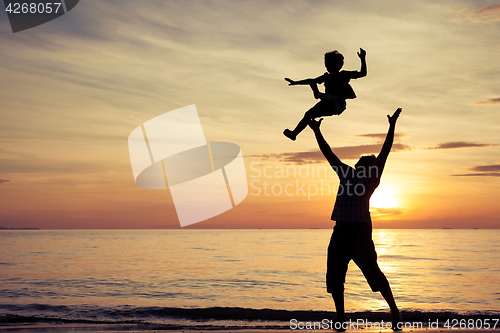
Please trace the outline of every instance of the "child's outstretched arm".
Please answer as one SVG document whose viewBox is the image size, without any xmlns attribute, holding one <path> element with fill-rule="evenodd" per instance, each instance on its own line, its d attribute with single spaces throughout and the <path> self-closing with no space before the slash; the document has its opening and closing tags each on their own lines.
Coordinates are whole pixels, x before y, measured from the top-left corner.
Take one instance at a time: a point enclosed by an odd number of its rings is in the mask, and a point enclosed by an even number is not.
<svg viewBox="0 0 500 333">
<path fill-rule="evenodd" d="M 295 81 L 289 78 L 285 78 L 286 81 L 289 82 L 289 85 L 307 85 L 316 84 L 316 80 L 315 78 L 311 78 L 297 81 Z"/>
<path fill-rule="evenodd" d="M 316 78 L 310 78 L 302 80 L 296 81 L 293 80 L 289 78 L 285 78 L 285 80 L 290 83 L 289 84 L 290 86 L 295 85 L 309 85 L 311 88 L 313 92 L 315 99 L 319 99 L 321 95 L 321 94 L 318 89 L 317 84 L 323 82 L 322 77 L 321 75 L 320 77 Z"/>
<path fill-rule="evenodd" d="M 351 77 L 355 79 L 358 78 L 365 77 L 367 74 L 366 56 L 366 52 L 364 49 L 360 48 L 360 52 L 357 53 L 357 54 L 361 61 L 361 67 L 360 71 L 355 71 L 351 73 L 355 74 Z"/>
</svg>

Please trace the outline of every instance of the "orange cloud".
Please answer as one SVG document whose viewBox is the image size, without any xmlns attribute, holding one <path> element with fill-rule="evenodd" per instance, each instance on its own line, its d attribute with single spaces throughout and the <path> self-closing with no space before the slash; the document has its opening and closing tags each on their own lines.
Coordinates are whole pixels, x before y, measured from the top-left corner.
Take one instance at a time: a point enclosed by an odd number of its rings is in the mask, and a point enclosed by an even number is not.
<svg viewBox="0 0 500 333">
<path fill-rule="evenodd" d="M 452 141 L 448 142 L 440 143 L 434 147 L 427 148 L 430 149 L 450 149 L 465 148 L 484 147 L 497 146 L 497 144 L 484 144 L 471 142 L 459 141 Z"/>
<path fill-rule="evenodd" d="M 492 165 L 488 165 L 469 167 L 471 168 L 467 169 L 473 173 L 451 175 L 453 176 L 460 177 L 500 177 L 500 164 L 494 164 Z"/>
<path fill-rule="evenodd" d="M 500 164 L 496 164 L 492 165 L 477 166 L 470 168 L 472 171 L 479 172 L 500 172 Z"/>
<path fill-rule="evenodd" d="M 459 177 L 500 177 L 500 173 L 496 173 L 492 172 L 493 173 L 478 173 L 460 174 L 452 175 L 450 176 Z"/>
<path fill-rule="evenodd" d="M 355 135 L 358 137 L 363 137 L 380 140 L 384 140 L 386 138 L 387 134 L 385 133 L 374 133 L 370 134 L 365 134 Z M 404 133 L 395 133 L 394 137 L 397 139 L 400 138 L 404 137 L 407 135 Z"/>
<path fill-rule="evenodd" d="M 472 104 L 474 105 L 500 105 L 500 98 L 492 98 L 488 99 L 485 100 L 481 101 L 479 101 Z"/>
<path fill-rule="evenodd" d="M 496 22 L 500 21 L 500 4 L 487 7 L 481 7 L 469 10 L 463 12 L 464 16 L 463 19 L 468 20 L 475 23 L 487 23 Z"/>
<path fill-rule="evenodd" d="M 405 210 L 400 208 L 371 208 L 372 212 L 376 218 L 376 216 L 378 216 L 382 217 L 383 216 L 391 216 L 400 215 L 405 213 Z"/>
<path fill-rule="evenodd" d="M 313 151 L 301 152 L 278 153 L 274 153 L 252 156 L 265 159 L 266 160 L 278 160 L 281 162 L 289 162 L 299 164 L 304 164 L 308 162 L 323 162 L 325 159 L 320 150 L 311 150 Z M 357 159 L 364 155 L 377 154 L 381 151 L 382 144 L 374 144 L 372 145 L 346 146 L 344 147 L 331 147 L 332 151 L 341 159 Z M 414 149 L 411 146 L 402 144 L 393 144 L 391 152 L 406 151 Z"/>
<path fill-rule="evenodd" d="M 309 151 L 301 152 L 271 153 L 249 156 L 247 157 L 254 157 L 261 158 L 265 160 L 271 160 L 299 164 L 322 162 L 324 161 L 324 157 L 319 149 Z M 382 147 L 382 143 L 377 144 L 337 147 L 330 148 L 340 159 L 357 159 L 364 155 L 378 154 Z M 497 146 L 497 144 L 488 144 L 460 141 L 453 141 L 436 144 L 436 146 L 427 148 L 425 149 L 447 149 L 470 148 Z M 415 147 L 404 144 L 394 143 L 391 152 L 408 151 L 415 149 Z M 380 138 L 380 134 L 366 134 L 358 136 L 376 138 Z"/>
<path fill-rule="evenodd" d="M 0 179 L 0 184 L 2 184 L 10 182 L 10 180 Z"/>
</svg>

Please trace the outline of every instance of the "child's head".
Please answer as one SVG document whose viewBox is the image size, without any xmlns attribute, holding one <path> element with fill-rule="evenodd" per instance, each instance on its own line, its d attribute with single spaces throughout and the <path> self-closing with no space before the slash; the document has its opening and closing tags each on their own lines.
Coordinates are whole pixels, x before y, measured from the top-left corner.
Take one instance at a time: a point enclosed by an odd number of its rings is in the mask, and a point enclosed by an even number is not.
<svg viewBox="0 0 500 333">
<path fill-rule="evenodd" d="M 325 62 L 325 66 L 329 73 L 339 72 L 342 67 L 344 63 L 344 58 L 342 54 L 335 50 L 336 51 L 326 52 L 324 58 Z"/>
</svg>

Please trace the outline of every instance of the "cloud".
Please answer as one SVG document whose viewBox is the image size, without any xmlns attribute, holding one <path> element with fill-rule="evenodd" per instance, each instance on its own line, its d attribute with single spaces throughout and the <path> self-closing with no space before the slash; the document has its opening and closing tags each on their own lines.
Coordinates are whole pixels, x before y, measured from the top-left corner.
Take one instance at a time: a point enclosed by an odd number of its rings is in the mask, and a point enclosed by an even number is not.
<svg viewBox="0 0 500 333">
<path fill-rule="evenodd" d="M 324 161 L 324 157 L 320 150 L 316 149 L 314 150 L 299 152 L 273 153 L 249 156 L 250 157 L 254 157 L 261 158 L 265 160 L 273 160 L 283 162 L 299 164 L 323 162 Z M 378 154 L 382 147 L 382 143 L 377 143 L 379 144 L 336 147 L 331 147 L 332 151 L 336 154 L 339 159 L 352 159 L 350 160 L 358 159 L 364 155 Z M 436 146 L 427 148 L 428 149 L 447 149 L 470 148 L 497 146 L 497 144 L 486 144 L 461 141 L 453 141 L 436 144 Z M 394 143 L 391 152 L 408 151 L 415 149 L 412 145 Z M 357 136 L 375 138 L 380 138 L 382 134 L 365 134 Z M 401 134 L 403 137 L 405 134 Z"/>
<path fill-rule="evenodd" d="M 489 23 L 493 22 L 500 21 L 500 4 L 491 6 L 475 8 L 471 10 L 467 10 L 463 12 L 463 19 L 468 20 L 475 23 Z"/>
<path fill-rule="evenodd" d="M 53 160 L 40 158 L 32 159 L 31 163 L 22 159 L 10 159 L 2 159 L 2 172 L 7 174 L 30 173 L 45 173 L 66 175 L 71 174 L 88 174 L 101 173 L 107 171 L 105 170 L 113 166 L 108 166 L 104 163 L 94 162 L 96 163 L 79 161 L 64 161 L 53 159 Z"/>
<path fill-rule="evenodd" d="M 324 157 L 320 150 L 310 150 L 312 151 L 302 152 L 274 153 L 259 155 L 255 155 L 252 157 L 257 157 L 269 160 L 278 160 L 282 162 L 287 162 L 299 164 L 304 164 L 307 162 L 320 162 L 324 161 Z M 382 144 L 374 144 L 372 145 L 346 146 L 344 147 L 332 147 L 332 151 L 341 159 L 357 159 L 363 155 L 377 154 L 381 151 Z M 401 144 L 393 144 L 391 152 L 405 151 L 412 150 L 412 146 Z"/>
<path fill-rule="evenodd" d="M 306 152 L 300 152 L 278 153 L 271 153 L 259 155 L 253 155 L 249 157 L 256 157 L 261 158 L 265 160 L 277 160 L 281 162 L 286 162 L 300 164 L 304 164 L 307 162 L 315 163 L 324 160 L 322 153 L 318 150 L 314 150 Z"/>
<path fill-rule="evenodd" d="M 427 149 L 449 149 L 468 148 L 486 147 L 495 146 L 499 146 L 496 144 L 486 144 L 470 142 L 462 141 L 450 141 L 448 142 L 440 143 L 438 144 L 434 147 L 430 147 Z"/>
<path fill-rule="evenodd" d="M 370 134 L 365 134 L 355 135 L 358 137 L 363 137 L 375 139 L 380 140 L 384 140 L 387 134 L 388 133 L 374 133 Z M 397 139 L 400 138 L 407 136 L 405 133 L 395 133 L 394 137 Z"/>
<path fill-rule="evenodd" d="M 479 101 L 472 104 L 474 105 L 500 105 L 500 98 L 492 98 L 488 99 L 485 100 L 481 101 Z"/>
<path fill-rule="evenodd" d="M 462 174 L 458 174 L 452 175 L 450 176 L 459 177 L 500 177 L 500 173 L 490 172 L 492 173 L 478 173 Z"/>
<path fill-rule="evenodd" d="M 456 174 L 451 176 L 460 177 L 500 177 L 500 164 L 495 164 L 491 165 L 475 166 L 467 169 L 473 173 L 460 174 Z"/>
<path fill-rule="evenodd" d="M 477 166 L 470 168 L 472 171 L 479 172 L 500 172 L 500 164 L 496 164 L 492 165 Z"/>
<path fill-rule="evenodd" d="M 391 216 L 404 214 L 405 210 L 400 208 L 370 208 L 374 210 L 375 215 Z"/>
<path fill-rule="evenodd" d="M 0 179 L 0 184 L 9 183 L 10 181 L 11 180 Z"/>
</svg>

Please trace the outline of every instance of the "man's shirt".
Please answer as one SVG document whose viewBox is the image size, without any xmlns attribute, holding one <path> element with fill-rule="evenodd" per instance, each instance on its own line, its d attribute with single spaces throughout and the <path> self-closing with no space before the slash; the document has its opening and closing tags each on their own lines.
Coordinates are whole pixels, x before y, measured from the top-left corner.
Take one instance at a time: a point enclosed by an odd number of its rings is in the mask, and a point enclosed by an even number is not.
<svg viewBox="0 0 500 333">
<path fill-rule="evenodd" d="M 340 181 L 339 187 L 336 200 L 332 214 L 331 219 L 338 222 L 362 222 L 371 223 L 371 218 L 369 210 L 369 201 L 371 196 L 380 183 L 380 175 L 377 166 L 361 167 L 357 170 L 347 165 L 342 163 L 341 168 L 333 167 L 339 177 Z"/>
</svg>

